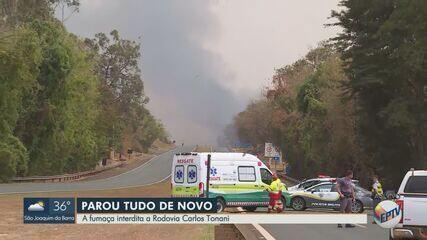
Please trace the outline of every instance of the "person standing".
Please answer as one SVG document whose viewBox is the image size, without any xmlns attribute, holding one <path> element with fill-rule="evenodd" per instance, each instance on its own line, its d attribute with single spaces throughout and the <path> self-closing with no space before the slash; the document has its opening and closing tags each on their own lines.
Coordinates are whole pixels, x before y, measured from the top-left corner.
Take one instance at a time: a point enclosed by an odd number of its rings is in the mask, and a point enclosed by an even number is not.
<svg viewBox="0 0 427 240">
<path fill-rule="evenodd" d="M 283 203 L 281 203 L 281 197 L 284 186 L 281 182 L 276 173 L 272 173 L 272 180 L 273 180 L 267 190 L 268 190 L 269 194 L 270 201 L 269 202 L 268 211 L 269 213 L 273 210 L 278 212 L 279 214 L 283 209 Z"/>
<path fill-rule="evenodd" d="M 373 216 L 375 216 L 375 208 L 384 198 L 384 196 L 382 186 L 378 179 L 378 176 L 374 175 L 373 178 L 372 190 L 373 208 Z M 376 224 L 375 220 L 371 222 L 374 224 Z"/>
<path fill-rule="evenodd" d="M 349 170 L 347 170 L 344 177 L 342 178 L 337 179 L 337 192 L 339 193 L 340 199 L 341 213 L 343 213 L 347 214 L 351 213 L 351 208 L 353 203 L 355 199 L 354 186 L 352 181 L 353 175 L 353 171 Z M 352 224 L 345 224 L 346 229 L 347 228 L 351 228 L 356 227 Z M 338 228 L 342 228 L 342 224 L 338 224 Z"/>
</svg>

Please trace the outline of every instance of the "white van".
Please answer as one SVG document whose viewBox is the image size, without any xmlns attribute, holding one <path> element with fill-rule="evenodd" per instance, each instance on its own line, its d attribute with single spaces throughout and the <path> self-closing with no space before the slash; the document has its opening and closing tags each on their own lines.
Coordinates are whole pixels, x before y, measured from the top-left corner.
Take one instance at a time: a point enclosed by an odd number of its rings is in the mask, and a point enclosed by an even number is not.
<svg viewBox="0 0 427 240">
<path fill-rule="evenodd" d="M 172 196 L 177 197 L 206 197 L 207 161 L 208 154 L 211 154 L 210 182 L 209 193 L 209 198 L 216 198 L 218 203 L 218 212 L 222 211 L 227 206 L 242 207 L 247 210 L 254 211 L 257 207 L 268 206 L 269 196 L 266 190 L 272 180 L 272 174 L 265 164 L 254 155 L 242 153 L 220 153 L 216 152 L 210 153 L 181 153 L 174 155 L 172 167 L 171 181 L 172 189 Z M 286 190 L 282 192 L 282 201 L 286 206 L 290 206 L 290 197 Z"/>
</svg>

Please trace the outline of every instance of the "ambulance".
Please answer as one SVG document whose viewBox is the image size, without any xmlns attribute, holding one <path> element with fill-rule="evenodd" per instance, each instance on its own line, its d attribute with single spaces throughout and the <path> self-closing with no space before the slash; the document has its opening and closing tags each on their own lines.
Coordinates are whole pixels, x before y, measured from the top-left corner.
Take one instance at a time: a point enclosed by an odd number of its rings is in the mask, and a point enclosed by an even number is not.
<svg viewBox="0 0 427 240">
<path fill-rule="evenodd" d="M 268 206 L 269 200 L 269 195 L 267 189 L 272 181 L 272 174 L 265 164 L 254 155 L 243 153 L 221 153 L 217 152 L 207 153 L 200 153 L 193 152 L 189 153 L 181 153 L 175 154 L 173 158 L 171 178 L 172 197 L 206 197 L 207 193 L 206 183 L 207 175 L 208 155 L 211 155 L 211 161 L 209 187 L 209 198 L 217 198 L 218 212 L 222 211 L 227 207 L 241 207 L 248 211 L 254 211 L 259 207 L 264 207 Z M 290 195 L 286 190 L 282 192 L 282 201 L 285 206 L 290 206 Z"/>
</svg>

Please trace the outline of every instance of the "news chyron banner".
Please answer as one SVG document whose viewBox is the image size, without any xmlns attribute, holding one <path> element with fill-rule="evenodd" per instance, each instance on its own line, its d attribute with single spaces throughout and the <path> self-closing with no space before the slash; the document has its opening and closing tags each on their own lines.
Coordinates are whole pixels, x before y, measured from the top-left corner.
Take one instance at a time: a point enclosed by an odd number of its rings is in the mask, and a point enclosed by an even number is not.
<svg viewBox="0 0 427 240">
<path fill-rule="evenodd" d="M 288 212 L 281 214 L 269 214 L 264 211 L 253 213 L 244 213 L 246 212 L 233 213 L 227 212 L 217 213 L 217 200 L 208 198 L 24 198 L 24 212 L 23 221 L 27 224 L 55 223 L 60 224 L 250 224 L 254 223 L 265 224 L 333 224 L 345 222 L 346 223 L 367 224 L 367 214 L 334 214 L 330 213 L 326 214 L 293 214 Z"/>
</svg>

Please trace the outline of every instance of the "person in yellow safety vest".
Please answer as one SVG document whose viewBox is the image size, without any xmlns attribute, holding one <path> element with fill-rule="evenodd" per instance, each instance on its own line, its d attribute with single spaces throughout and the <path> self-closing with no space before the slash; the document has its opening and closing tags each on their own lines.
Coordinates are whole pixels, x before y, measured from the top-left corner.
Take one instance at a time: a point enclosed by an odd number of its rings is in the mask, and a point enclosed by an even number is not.
<svg viewBox="0 0 427 240">
<path fill-rule="evenodd" d="M 375 208 L 384 198 L 384 196 L 382 186 L 378 179 L 378 176 L 374 175 L 373 178 L 372 191 L 373 207 L 374 217 L 375 215 Z M 375 224 L 375 220 L 371 223 Z"/>
<path fill-rule="evenodd" d="M 372 194 L 373 198 L 378 198 L 382 199 L 383 197 L 383 191 L 382 186 L 378 179 L 378 176 L 374 175 L 373 178 L 372 190 Z"/>
<path fill-rule="evenodd" d="M 272 178 L 273 180 L 268 188 L 269 195 L 270 199 L 268 208 L 268 212 L 270 212 L 273 210 L 278 212 L 279 214 L 283 209 L 283 204 L 281 200 L 282 191 L 286 189 L 284 185 L 278 177 L 276 173 L 272 173 Z"/>
</svg>

